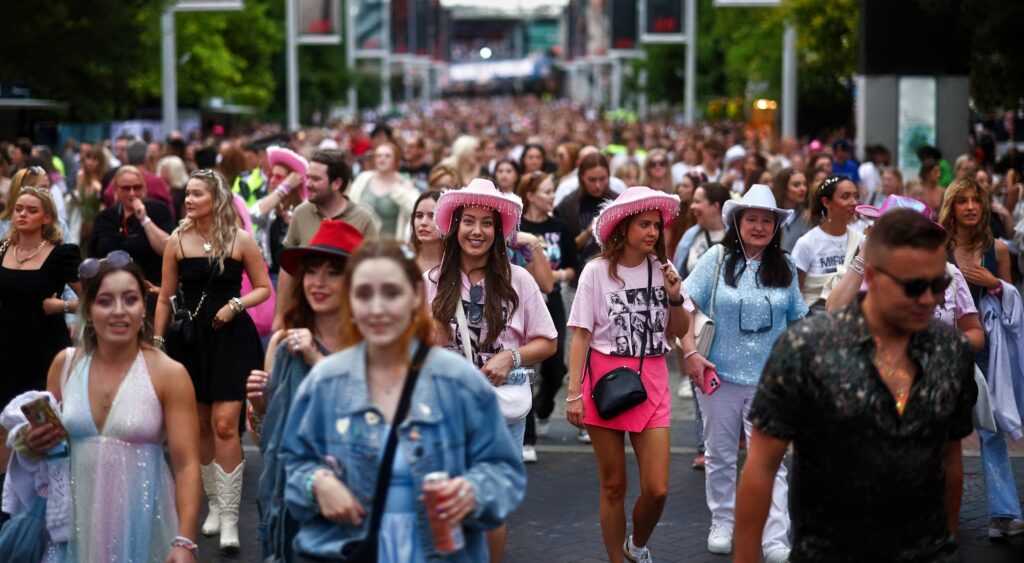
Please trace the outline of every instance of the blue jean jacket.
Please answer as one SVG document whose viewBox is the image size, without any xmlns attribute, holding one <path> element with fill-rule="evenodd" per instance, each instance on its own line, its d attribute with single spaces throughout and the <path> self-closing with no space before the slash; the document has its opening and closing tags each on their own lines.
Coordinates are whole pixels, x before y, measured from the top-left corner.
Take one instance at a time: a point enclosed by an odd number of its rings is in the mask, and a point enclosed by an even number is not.
<svg viewBox="0 0 1024 563">
<path fill-rule="evenodd" d="M 446 471 L 452 476 L 462 476 L 472 485 L 477 507 L 463 522 L 466 548 L 443 557 L 435 552 L 424 506 L 417 506 L 418 532 L 422 550 L 432 560 L 474 562 L 487 560 L 485 531 L 500 526 L 520 503 L 525 493 L 526 478 L 519 448 L 515 447 L 502 417 L 493 388 L 477 370 L 461 356 L 435 346 L 429 354 L 419 376 L 407 416 L 399 428 L 398 455 L 404 455 L 412 471 L 417 492 L 421 492 L 423 476 L 433 471 Z M 300 386 L 286 424 L 280 453 L 288 475 L 284 498 L 290 512 L 301 524 L 293 546 L 296 552 L 317 557 L 337 557 L 343 545 L 366 535 L 369 518 L 359 527 L 336 524 L 323 519 L 307 487 L 311 474 L 320 469 L 330 469 L 324 457 L 330 455 L 340 463 L 339 477 L 366 510 L 370 511 L 379 462 L 387 436 L 380 411 L 370 401 L 366 384 L 366 345 L 361 343 L 320 361 Z M 410 345 L 409 356 L 415 351 L 416 343 Z"/>
</svg>

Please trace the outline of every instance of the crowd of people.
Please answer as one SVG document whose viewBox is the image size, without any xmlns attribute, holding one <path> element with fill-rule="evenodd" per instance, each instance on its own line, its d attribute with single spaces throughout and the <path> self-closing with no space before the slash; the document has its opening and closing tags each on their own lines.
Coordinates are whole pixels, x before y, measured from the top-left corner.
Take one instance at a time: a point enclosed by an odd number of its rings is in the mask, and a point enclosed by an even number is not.
<svg viewBox="0 0 1024 563">
<path fill-rule="evenodd" d="M 0 143 L 0 329 L 6 367 L 0 386 L 4 536 L 27 527 L 36 505 L 47 504 L 36 552 L 25 561 L 189 561 L 198 558 L 197 533 L 218 537 L 222 552 L 258 551 L 262 561 L 502 561 L 509 535 L 508 517 L 525 498 L 525 463 L 538 463 L 537 441 L 548 434 L 564 386 L 566 419 L 595 454 L 602 539 L 610 562 L 654 560 L 649 545 L 669 496 L 672 395 L 693 400 L 698 453 L 691 466 L 705 472 L 709 552 L 766 561 L 953 560 L 962 480 L 959 440 L 978 429 L 992 538 L 1024 535 L 1024 521 L 1006 443 L 1024 437 L 1024 373 L 1018 360 L 1022 242 L 1021 161 L 998 162 L 982 149 L 947 162 L 933 147 L 922 147 L 920 179 L 905 181 L 882 145 L 865 146 L 863 163 L 843 136 L 801 143 L 734 123 L 684 127 L 673 119 L 616 122 L 571 102 L 511 99 L 442 101 L 387 119 L 286 133 L 267 126 L 231 137 L 194 135 L 68 142 L 59 152 L 26 139 Z M 240 511 L 246 431 L 259 446 L 258 515 Z M 627 517 L 627 434 L 639 471 L 640 493 Z M 259 545 L 245 545 L 237 533 L 240 518 L 257 520 Z"/>
</svg>

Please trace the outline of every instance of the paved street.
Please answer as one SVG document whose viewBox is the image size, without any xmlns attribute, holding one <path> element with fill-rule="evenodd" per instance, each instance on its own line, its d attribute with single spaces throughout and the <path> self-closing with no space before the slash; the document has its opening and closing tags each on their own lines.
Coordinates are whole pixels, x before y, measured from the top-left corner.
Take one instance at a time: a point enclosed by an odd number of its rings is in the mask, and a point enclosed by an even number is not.
<svg viewBox="0 0 1024 563">
<path fill-rule="evenodd" d="M 510 563 L 541 562 L 605 562 L 599 529 L 596 466 L 589 446 L 577 443 L 573 430 L 557 412 L 549 436 L 538 440 L 539 463 L 528 466 L 529 477 L 527 498 L 510 520 L 511 531 L 506 560 Z M 661 522 L 651 541 L 652 553 L 656 561 L 689 562 L 730 562 L 730 557 L 710 555 L 705 546 L 710 517 L 705 503 L 703 473 L 689 468 L 695 451 L 692 428 L 693 412 L 691 400 L 674 398 L 670 496 Z M 991 542 L 985 535 L 988 518 L 976 436 L 965 441 L 965 491 L 961 519 L 960 539 L 965 560 L 969 563 L 1021 563 L 1024 559 L 1024 536 L 1009 542 Z M 200 541 L 204 561 L 257 562 L 259 556 L 255 533 L 255 487 L 261 465 L 259 454 L 254 446 L 247 446 L 241 534 L 243 550 L 236 558 L 218 557 L 214 541 L 205 538 Z M 1013 446 L 1013 463 L 1020 492 L 1024 497 L 1024 442 Z M 637 495 L 635 463 L 630 458 L 630 503 Z"/>
</svg>

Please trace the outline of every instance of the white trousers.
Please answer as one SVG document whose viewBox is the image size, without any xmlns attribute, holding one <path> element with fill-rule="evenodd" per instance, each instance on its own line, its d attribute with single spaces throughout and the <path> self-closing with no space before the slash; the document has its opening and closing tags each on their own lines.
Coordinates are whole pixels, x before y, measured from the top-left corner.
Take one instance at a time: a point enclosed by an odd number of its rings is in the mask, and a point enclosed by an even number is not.
<svg viewBox="0 0 1024 563">
<path fill-rule="evenodd" d="M 757 386 L 738 385 L 722 381 L 718 390 L 711 395 L 705 395 L 698 390 L 697 395 L 704 420 L 706 491 L 707 504 L 712 516 L 712 524 L 734 529 L 737 482 L 737 463 L 741 426 L 750 444 L 751 424 L 749 420 L 749 413 Z M 774 481 L 771 506 L 762 537 L 763 552 L 768 553 L 776 549 L 789 547 L 788 532 L 789 528 L 787 467 L 781 464 Z"/>
</svg>

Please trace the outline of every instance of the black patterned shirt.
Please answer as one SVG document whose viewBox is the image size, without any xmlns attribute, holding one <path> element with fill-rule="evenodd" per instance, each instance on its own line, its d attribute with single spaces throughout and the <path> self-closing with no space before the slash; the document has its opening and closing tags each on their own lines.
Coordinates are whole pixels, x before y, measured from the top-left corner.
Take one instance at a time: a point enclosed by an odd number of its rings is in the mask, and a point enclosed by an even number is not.
<svg viewBox="0 0 1024 563">
<path fill-rule="evenodd" d="M 762 376 L 750 413 L 751 424 L 762 432 L 793 443 L 793 460 L 790 476 L 790 510 L 793 538 L 792 561 L 934 561 L 956 550 L 946 522 L 944 453 L 948 444 L 972 433 L 971 411 L 978 392 L 973 377 L 973 354 L 967 341 L 951 327 L 933 320 L 926 331 L 913 334 L 908 352 L 918 369 L 902 418 L 897 413 L 895 401 L 872 362 L 876 348 L 858 301 L 833 313 L 814 316 L 789 328 L 776 342 Z"/>
</svg>

